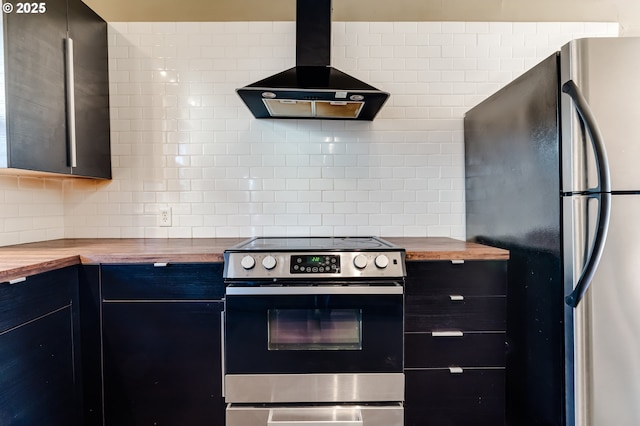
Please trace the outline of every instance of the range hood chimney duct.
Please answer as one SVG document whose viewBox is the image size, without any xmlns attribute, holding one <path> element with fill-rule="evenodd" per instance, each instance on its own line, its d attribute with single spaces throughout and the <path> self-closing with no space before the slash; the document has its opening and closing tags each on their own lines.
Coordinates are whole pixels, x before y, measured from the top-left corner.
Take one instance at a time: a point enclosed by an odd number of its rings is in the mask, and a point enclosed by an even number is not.
<svg viewBox="0 0 640 426">
<path fill-rule="evenodd" d="M 330 66 L 331 57 L 331 28 L 332 0 L 298 0 L 296 11 L 296 66 Z"/>
<path fill-rule="evenodd" d="M 297 0 L 296 19 L 296 66 L 292 68 L 236 90 L 238 94 L 256 118 L 293 118 L 359 120 L 373 120 L 390 95 L 330 66 L 331 54 L 331 19 L 332 9 L 331 0 Z"/>
</svg>

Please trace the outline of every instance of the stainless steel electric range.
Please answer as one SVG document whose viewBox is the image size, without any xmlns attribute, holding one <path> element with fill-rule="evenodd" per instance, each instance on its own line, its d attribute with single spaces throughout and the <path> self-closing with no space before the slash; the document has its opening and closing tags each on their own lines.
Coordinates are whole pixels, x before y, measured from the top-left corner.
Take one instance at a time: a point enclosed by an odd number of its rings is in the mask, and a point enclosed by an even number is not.
<svg viewBox="0 0 640 426">
<path fill-rule="evenodd" d="M 328 426 L 402 426 L 404 393 L 403 354 L 403 287 L 405 272 L 405 250 L 377 237 L 272 237 L 250 239 L 225 251 L 224 275 L 226 284 L 223 357 L 225 399 L 227 403 L 226 426 Z"/>
</svg>

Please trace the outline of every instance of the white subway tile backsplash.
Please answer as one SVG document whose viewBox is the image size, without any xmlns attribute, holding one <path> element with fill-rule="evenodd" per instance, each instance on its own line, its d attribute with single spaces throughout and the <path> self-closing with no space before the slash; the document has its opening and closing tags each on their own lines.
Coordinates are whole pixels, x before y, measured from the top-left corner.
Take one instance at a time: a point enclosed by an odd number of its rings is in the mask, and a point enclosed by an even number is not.
<svg viewBox="0 0 640 426">
<path fill-rule="evenodd" d="M 103 182 L 0 176 L 0 200 L 7 208 L 0 210 L 0 245 L 66 237 L 132 237 L 165 238 L 236 237 L 256 235 L 320 235 L 445 236 L 464 239 L 464 166 L 462 119 L 464 112 L 574 37 L 617 35 L 616 23 L 452 22 L 333 22 L 332 66 L 391 93 L 391 97 L 374 122 L 255 120 L 235 93 L 235 89 L 295 65 L 295 24 L 291 22 L 131 22 L 109 24 L 113 174 L 113 181 Z M 173 227 L 157 227 L 157 213 L 161 207 L 172 207 Z"/>
</svg>

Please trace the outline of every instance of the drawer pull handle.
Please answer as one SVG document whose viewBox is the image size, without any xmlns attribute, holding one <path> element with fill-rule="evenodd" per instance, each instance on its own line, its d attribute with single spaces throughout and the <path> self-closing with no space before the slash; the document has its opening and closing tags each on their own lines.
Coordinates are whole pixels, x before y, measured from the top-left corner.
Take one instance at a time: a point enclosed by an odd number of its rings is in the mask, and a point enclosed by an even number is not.
<svg viewBox="0 0 640 426">
<path fill-rule="evenodd" d="M 462 295 L 451 295 L 449 296 L 451 301 L 464 301 L 464 296 Z"/>
<path fill-rule="evenodd" d="M 463 368 L 459 367 L 449 367 L 449 370 L 451 374 L 462 374 L 463 372 Z"/>
<path fill-rule="evenodd" d="M 461 259 L 454 259 L 450 261 L 452 262 L 451 263 L 455 265 L 458 264 L 464 264 L 465 262 L 465 260 Z"/>
<path fill-rule="evenodd" d="M 463 337 L 465 334 L 461 331 L 433 331 L 432 334 L 433 337 Z"/>
<path fill-rule="evenodd" d="M 155 267 L 164 267 L 168 266 L 168 263 L 166 262 L 157 262 L 152 265 Z"/>
<path fill-rule="evenodd" d="M 339 407 L 334 407 L 280 408 L 270 409 L 266 425 L 269 426 L 363 426 L 363 420 L 360 408 L 356 407 L 352 409 Z"/>
<path fill-rule="evenodd" d="M 7 283 L 11 285 L 23 282 L 27 280 L 27 278 L 25 277 L 21 277 L 19 278 L 18 278 L 11 280 L 7 281 L 9 282 Z"/>
</svg>

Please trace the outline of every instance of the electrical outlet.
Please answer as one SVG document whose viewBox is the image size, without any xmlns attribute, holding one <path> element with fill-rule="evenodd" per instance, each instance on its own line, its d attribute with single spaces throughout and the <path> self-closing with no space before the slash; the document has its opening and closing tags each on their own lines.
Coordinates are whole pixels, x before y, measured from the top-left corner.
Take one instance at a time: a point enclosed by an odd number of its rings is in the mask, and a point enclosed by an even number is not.
<svg viewBox="0 0 640 426">
<path fill-rule="evenodd" d="M 171 210 L 170 206 L 165 208 L 160 208 L 159 212 L 158 221 L 158 225 L 162 227 L 168 227 L 172 226 L 172 217 Z"/>
</svg>

